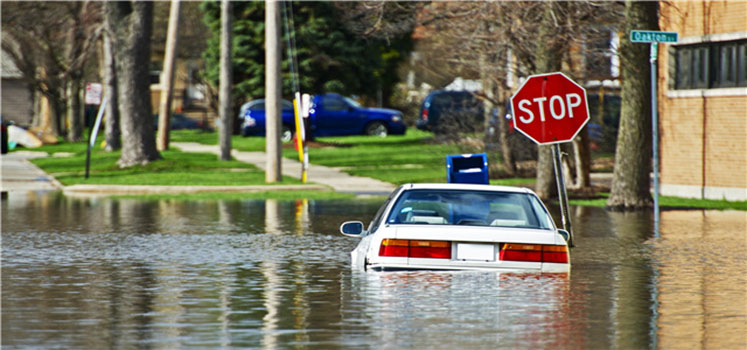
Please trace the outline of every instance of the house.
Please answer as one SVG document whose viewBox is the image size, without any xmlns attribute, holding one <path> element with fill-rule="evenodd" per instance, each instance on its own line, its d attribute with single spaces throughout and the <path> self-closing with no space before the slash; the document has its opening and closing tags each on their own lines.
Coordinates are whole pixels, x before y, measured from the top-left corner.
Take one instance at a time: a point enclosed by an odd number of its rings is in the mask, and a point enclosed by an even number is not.
<svg viewBox="0 0 747 350">
<path fill-rule="evenodd" d="M 23 80 L 23 76 L 10 57 L 5 51 L 1 51 L 2 55 L 0 58 L 1 69 L 0 73 L 1 83 L 1 89 L 0 110 L 3 122 L 11 121 L 17 125 L 27 127 L 32 124 L 33 116 L 33 103 L 32 94 L 27 83 Z"/>
<path fill-rule="evenodd" d="M 660 151 L 660 178 L 662 195 L 707 199 L 747 200 L 747 20 L 747 1 L 661 1 L 660 6 L 660 30 L 679 33 L 679 40 L 676 44 L 660 45 L 658 60 L 658 83 Z"/>
</svg>

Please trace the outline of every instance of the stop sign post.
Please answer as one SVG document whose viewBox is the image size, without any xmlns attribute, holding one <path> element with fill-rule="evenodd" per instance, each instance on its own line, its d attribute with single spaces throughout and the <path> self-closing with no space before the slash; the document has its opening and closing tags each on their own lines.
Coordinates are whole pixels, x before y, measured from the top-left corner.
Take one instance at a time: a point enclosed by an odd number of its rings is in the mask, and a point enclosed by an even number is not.
<svg viewBox="0 0 747 350">
<path fill-rule="evenodd" d="M 511 98 L 514 128 L 519 131 L 539 145 L 553 145 L 554 167 L 560 200 L 563 225 L 569 234 L 569 244 L 573 247 L 573 243 L 570 219 L 568 213 L 568 203 L 567 194 L 562 172 L 559 143 L 571 142 L 589 121 L 588 103 L 585 89 L 560 72 L 554 73 L 533 75 L 528 78 Z"/>
</svg>

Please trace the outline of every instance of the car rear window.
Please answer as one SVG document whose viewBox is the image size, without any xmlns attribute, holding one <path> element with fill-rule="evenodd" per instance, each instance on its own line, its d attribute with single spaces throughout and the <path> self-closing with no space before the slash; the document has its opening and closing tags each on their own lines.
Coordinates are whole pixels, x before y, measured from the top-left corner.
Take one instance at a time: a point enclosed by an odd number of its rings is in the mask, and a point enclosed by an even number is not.
<svg viewBox="0 0 747 350">
<path fill-rule="evenodd" d="M 387 219 L 388 224 L 419 224 L 460 225 L 527 228 L 540 229 L 552 229 L 552 222 L 548 214 L 535 195 L 528 193 L 500 192 L 496 191 L 439 190 L 413 189 L 404 192 L 398 199 Z"/>
</svg>

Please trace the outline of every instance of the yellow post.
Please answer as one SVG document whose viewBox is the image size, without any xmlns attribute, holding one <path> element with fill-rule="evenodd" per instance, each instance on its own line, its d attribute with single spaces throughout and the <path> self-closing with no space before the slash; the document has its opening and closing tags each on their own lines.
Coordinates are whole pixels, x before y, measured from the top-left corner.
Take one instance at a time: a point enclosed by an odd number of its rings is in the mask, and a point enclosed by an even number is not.
<svg viewBox="0 0 747 350">
<path fill-rule="evenodd" d="M 293 102 L 295 119 L 296 129 L 296 148 L 298 152 L 299 157 L 299 161 L 301 164 L 302 171 L 301 178 L 302 183 L 307 183 L 307 174 L 306 165 L 304 161 L 305 157 L 304 152 L 304 144 L 305 138 L 304 127 L 299 104 L 300 94 L 295 94 L 297 95 Z"/>
</svg>

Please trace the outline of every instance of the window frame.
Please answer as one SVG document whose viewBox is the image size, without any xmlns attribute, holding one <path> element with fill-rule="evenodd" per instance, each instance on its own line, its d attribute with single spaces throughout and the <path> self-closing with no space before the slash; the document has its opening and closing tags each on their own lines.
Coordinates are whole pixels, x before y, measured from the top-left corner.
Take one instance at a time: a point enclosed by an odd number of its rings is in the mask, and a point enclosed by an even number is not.
<svg viewBox="0 0 747 350">
<path fill-rule="evenodd" d="M 674 45 L 671 53 L 674 59 L 674 69 L 672 75 L 674 82 L 672 90 L 687 90 L 733 88 L 747 87 L 747 39 L 732 40 L 680 45 Z"/>
</svg>

